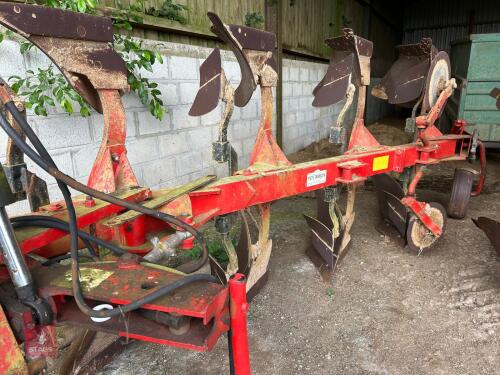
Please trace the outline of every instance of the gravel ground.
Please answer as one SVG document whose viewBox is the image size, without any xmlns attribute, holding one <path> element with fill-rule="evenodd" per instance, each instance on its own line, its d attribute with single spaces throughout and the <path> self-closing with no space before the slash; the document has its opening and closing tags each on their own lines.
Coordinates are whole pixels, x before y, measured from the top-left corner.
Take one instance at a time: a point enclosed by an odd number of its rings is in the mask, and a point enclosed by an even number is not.
<svg viewBox="0 0 500 375">
<path fill-rule="evenodd" d="M 498 374 L 500 370 L 500 262 L 486 236 L 474 226 L 470 218 L 485 215 L 500 221 L 500 154 L 489 155 L 489 175 L 485 194 L 471 200 L 467 217 L 463 220 L 449 219 L 445 235 L 432 250 L 417 257 L 401 246 L 401 240 L 382 235 L 376 229 L 379 219 L 375 194 L 368 183 L 358 194 L 352 246 L 331 283 L 325 283 L 304 253 L 309 244 L 309 234 L 301 213 L 314 214 L 315 200 L 310 198 L 299 197 L 278 202 L 273 205 L 272 233 L 273 245 L 269 282 L 251 304 L 248 320 L 252 374 Z M 197 353 L 135 341 L 118 357 L 101 371 L 101 375 L 139 374 L 228 374 L 227 338 L 222 337 L 211 353 Z M 446 202 L 453 173 L 453 164 L 435 166 L 423 181 L 420 196 Z"/>
</svg>

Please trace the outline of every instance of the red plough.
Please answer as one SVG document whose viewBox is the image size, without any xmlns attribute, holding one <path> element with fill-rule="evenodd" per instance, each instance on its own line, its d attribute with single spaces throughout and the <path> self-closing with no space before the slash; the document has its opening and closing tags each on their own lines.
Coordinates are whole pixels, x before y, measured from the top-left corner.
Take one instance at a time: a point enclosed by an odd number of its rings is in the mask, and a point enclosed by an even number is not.
<svg viewBox="0 0 500 375">
<path fill-rule="evenodd" d="M 48 54 L 66 76 L 69 82 L 104 118 L 104 133 L 100 150 L 86 187 L 60 172 L 23 117 L 17 100 L 4 82 L 0 86 L 1 100 L 7 116 L 0 116 L 0 126 L 7 132 L 21 159 L 5 168 L 19 173 L 2 173 L 1 229 L 3 263 L 1 267 L 0 324 L 2 341 L 13 354 L 0 360 L 0 369 L 12 372 L 27 370 L 27 365 L 44 367 L 44 356 L 57 354 L 54 327 L 58 325 L 78 326 L 86 330 L 79 343 L 93 341 L 92 331 L 106 332 L 129 338 L 195 350 L 210 350 L 223 333 L 230 332 L 232 370 L 237 374 L 250 373 L 246 326 L 247 297 L 256 293 L 266 280 L 272 244 L 269 234 L 272 201 L 312 191 L 321 191 L 318 218 L 305 217 L 313 233 L 313 256 L 326 271 L 332 272 L 348 248 L 353 221 L 356 188 L 369 177 L 381 176 L 376 185 L 383 186 L 380 198 L 382 212 L 406 237 L 410 246 L 420 251 L 429 247 L 443 234 L 446 214 L 441 206 L 416 200 L 415 189 L 425 166 L 449 160 L 465 160 L 473 149 L 473 136 L 464 134 L 442 135 L 435 125 L 441 109 L 453 91 L 454 81 L 443 71 L 430 81 L 432 95 L 420 88 L 429 105 L 416 120 L 415 143 L 397 146 L 381 146 L 363 124 L 366 88 L 369 83 L 372 43 L 346 29 L 342 36 L 327 40 L 335 53 L 326 75 L 315 90 L 313 105 L 330 105 L 347 98 L 337 123 L 332 126 L 331 141 L 344 146 L 343 155 L 295 165 L 289 162 L 272 136 L 273 90 L 278 80 L 275 57 L 276 41 L 274 34 L 238 25 L 225 25 L 214 13 L 209 13 L 213 32 L 235 53 L 243 77 L 236 89 L 226 80 L 217 48 L 200 67 L 200 89 L 189 114 L 200 115 L 208 113 L 222 100 L 225 106 L 213 150 L 214 161 L 228 163 L 229 177 L 208 176 L 178 187 L 156 191 L 139 186 L 128 160 L 125 146 L 126 124 L 119 91 L 127 89 L 124 63 L 108 44 L 111 39 L 111 22 L 106 19 L 29 5 L 0 3 L 0 23 L 26 37 Z M 258 86 L 261 96 L 261 122 L 248 167 L 239 170 L 236 155 L 227 136 L 227 128 L 234 106 L 245 106 Z M 46 202 L 46 189 L 27 190 L 17 176 L 30 176 L 22 158 L 25 154 L 58 180 L 65 201 L 36 205 L 31 215 L 8 218 L 4 207 L 26 195 L 36 202 Z M 213 218 L 228 256 L 227 266 L 210 256 L 203 235 L 197 230 Z M 196 241 L 202 248 L 202 256 L 173 269 L 162 265 L 162 261 L 178 251 L 193 248 Z M 343 118 L 357 91 L 356 118 L 348 140 Z M 67 372 L 81 367 L 86 350 L 69 350 L 72 356 L 65 361 Z M 239 241 L 235 247 L 229 236 L 234 214 L 239 212 L 242 219 Z M 403 188 L 386 176 L 388 172 L 407 173 L 412 181 Z M 343 211 L 337 202 L 343 186 L 347 189 L 347 206 Z M 208 260 L 213 274 L 195 274 Z M 98 257 L 105 249 L 115 256 L 104 261 Z M 70 198 L 68 187 L 79 190 L 83 195 Z M 24 343 L 24 360 L 15 341 Z M 59 264 L 60 260 L 69 256 L 72 264 Z M 251 206 L 257 209 L 258 217 L 247 212 Z M 91 257 L 91 262 L 79 262 L 82 257 Z M 434 65 L 442 67 L 441 59 Z"/>
</svg>

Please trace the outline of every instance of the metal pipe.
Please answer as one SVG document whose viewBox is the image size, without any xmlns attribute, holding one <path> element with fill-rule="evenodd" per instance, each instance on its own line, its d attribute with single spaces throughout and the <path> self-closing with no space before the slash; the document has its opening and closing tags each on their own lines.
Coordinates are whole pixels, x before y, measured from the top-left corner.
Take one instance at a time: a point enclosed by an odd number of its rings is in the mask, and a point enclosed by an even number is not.
<svg viewBox="0 0 500 375">
<path fill-rule="evenodd" d="M 176 253 L 176 248 L 185 240 L 193 236 L 192 234 L 186 231 L 177 231 L 177 232 L 167 237 L 163 240 L 155 243 L 154 247 L 143 259 L 149 262 L 156 263 L 160 261 L 167 255 L 172 255 Z"/>
<path fill-rule="evenodd" d="M 7 267 L 13 283 L 16 289 L 19 289 L 28 286 L 32 284 L 32 278 L 16 239 L 10 220 L 6 212 L 5 207 L 0 207 L 0 244 L 2 248 L 2 256 Z"/>
</svg>

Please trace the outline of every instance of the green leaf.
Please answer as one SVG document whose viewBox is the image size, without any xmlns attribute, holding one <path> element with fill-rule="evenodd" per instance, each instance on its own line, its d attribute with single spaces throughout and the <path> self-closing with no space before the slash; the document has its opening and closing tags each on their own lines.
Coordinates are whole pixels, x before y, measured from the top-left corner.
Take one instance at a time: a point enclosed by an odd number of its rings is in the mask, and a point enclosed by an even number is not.
<svg viewBox="0 0 500 375">
<path fill-rule="evenodd" d="M 33 46 L 33 44 L 29 42 L 24 41 L 20 43 L 20 53 L 23 55 L 27 53 Z"/>
<path fill-rule="evenodd" d="M 61 101 L 61 105 L 62 107 L 67 113 L 72 114 L 74 112 L 72 104 L 68 100 L 64 99 Z"/>
<path fill-rule="evenodd" d="M 48 114 L 46 108 L 41 105 L 37 105 L 34 109 L 35 114 L 39 115 L 40 116 L 45 116 L 45 118 Z"/>
</svg>

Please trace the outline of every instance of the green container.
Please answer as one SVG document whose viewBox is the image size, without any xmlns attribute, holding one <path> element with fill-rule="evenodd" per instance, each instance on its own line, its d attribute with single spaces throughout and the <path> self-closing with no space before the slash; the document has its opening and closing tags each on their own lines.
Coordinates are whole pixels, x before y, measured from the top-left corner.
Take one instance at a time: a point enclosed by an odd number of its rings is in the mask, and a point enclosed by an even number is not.
<svg viewBox="0 0 500 375">
<path fill-rule="evenodd" d="M 496 87 L 500 88 L 500 33 L 492 33 L 490 34 L 471 34 L 468 39 L 452 42 L 450 57 L 452 75 L 457 81 L 458 86 L 446 108 L 448 123 L 448 127 L 455 119 L 463 119 L 468 123 L 467 130 L 471 134 L 476 128 L 480 139 L 486 143 L 487 147 L 500 147 L 500 112 L 496 107 L 496 100 L 488 94 Z"/>
</svg>

